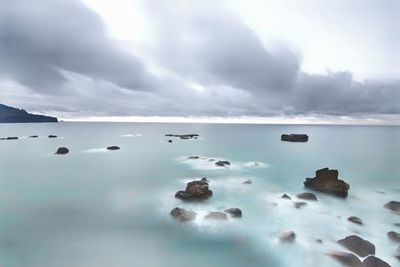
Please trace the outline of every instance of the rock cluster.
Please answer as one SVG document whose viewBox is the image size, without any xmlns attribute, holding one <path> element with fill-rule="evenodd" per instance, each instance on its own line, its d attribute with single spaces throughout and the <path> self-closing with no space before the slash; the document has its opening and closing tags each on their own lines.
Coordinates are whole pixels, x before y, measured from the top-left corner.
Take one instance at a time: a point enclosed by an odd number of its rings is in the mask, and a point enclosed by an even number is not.
<svg viewBox="0 0 400 267">
<path fill-rule="evenodd" d="M 188 183 L 187 184 L 186 189 L 183 191 L 178 191 L 175 195 L 175 197 L 180 199 L 190 201 L 195 200 L 204 200 L 212 196 L 213 192 L 209 189 L 209 185 L 207 179 L 205 178 L 201 178 L 203 179 L 192 181 Z"/>
</svg>

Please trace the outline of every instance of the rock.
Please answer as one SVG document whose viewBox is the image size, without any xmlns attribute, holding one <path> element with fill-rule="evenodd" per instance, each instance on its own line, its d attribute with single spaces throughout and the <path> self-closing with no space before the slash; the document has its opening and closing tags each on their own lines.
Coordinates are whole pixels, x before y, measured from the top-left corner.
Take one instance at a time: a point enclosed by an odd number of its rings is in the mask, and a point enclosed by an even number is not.
<svg viewBox="0 0 400 267">
<path fill-rule="evenodd" d="M 248 179 L 244 181 L 243 184 L 252 184 L 253 183 L 251 179 Z"/>
<path fill-rule="evenodd" d="M 387 203 L 383 206 L 386 208 L 390 210 L 395 212 L 400 213 L 400 202 L 396 201 L 391 201 Z"/>
<path fill-rule="evenodd" d="M 296 237 L 296 235 L 294 231 L 289 231 L 281 233 L 278 237 L 280 241 L 285 242 L 291 242 L 295 241 Z"/>
<path fill-rule="evenodd" d="M 63 155 L 69 153 L 69 149 L 65 147 L 59 147 L 56 152 L 55 154 Z"/>
<path fill-rule="evenodd" d="M 281 198 L 286 199 L 287 199 L 291 200 L 292 198 L 288 195 L 285 193 L 281 196 Z M 305 203 L 305 202 L 304 201 L 304 203 Z"/>
<path fill-rule="evenodd" d="M 7 137 L 6 140 L 16 140 L 20 138 L 17 137 Z"/>
<path fill-rule="evenodd" d="M 228 218 L 227 214 L 223 212 L 218 211 L 216 212 L 210 212 L 207 216 L 206 214 L 205 219 L 218 220 L 227 220 Z"/>
<path fill-rule="evenodd" d="M 315 242 L 319 244 L 323 244 L 323 240 L 321 239 L 316 239 Z"/>
<path fill-rule="evenodd" d="M 188 159 L 199 159 L 199 156 L 189 156 Z"/>
<path fill-rule="evenodd" d="M 394 226 L 400 227 L 400 223 L 395 223 Z"/>
<path fill-rule="evenodd" d="M 307 203 L 302 201 L 296 201 L 298 202 L 293 202 L 295 208 L 299 209 L 300 208 L 307 205 Z"/>
<path fill-rule="evenodd" d="M 382 260 L 374 256 L 370 256 L 365 259 L 364 259 L 363 263 L 363 267 L 392 267 L 389 264 Z"/>
<path fill-rule="evenodd" d="M 341 180 L 338 179 L 338 170 L 330 170 L 329 168 L 325 168 L 316 171 L 316 177 L 312 178 L 308 178 L 304 181 L 304 185 L 308 188 L 321 192 L 334 195 L 345 198 L 348 196 L 348 192 L 350 188 L 350 185 Z"/>
<path fill-rule="evenodd" d="M 398 247 L 394 255 L 399 261 L 400 259 L 400 247 Z"/>
<path fill-rule="evenodd" d="M 362 220 L 358 217 L 354 216 L 349 216 L 347 220 L 351 222 L 356 224 L 363 225 L 363 224 Z"/>
<path fill-rule="evenodd" d="M 345 266 L 352 267 L 363 267 L 363 264 L 359 258 L 353 254 L 345 252 L 334 251 L 336 252 L 331 252 L 327 254 Z"/>
<path fill-rule="evenodd" d="M 230 166 L 230 162 L 228 161 L 218 161 L 214 163 L 216 164 L 214 165 L 222 167 L 226 167 Z"/>
<path fill-rule="evenodd" d="M 57 138 L 57 136 L 55 135 L 49 135 L 48 138 Z"/>
<path fill-rule="evenodd" d="M 30 136 L 28 137 L 30 138 L 38 138 L 38 135 L 32 135 Z"/>
<path fill-rule="evenodd" d="M 391 231 L 387 233 L 388 238 L 393 241 L 396 242 L 400 242 L 400 233 L 393 231 Z"/>
<path fill-rule="evenodd" d="M 172 216 L 177 219 L 181 222 L 185 222 L 192 221 L 196 218 L 197 214 L 195 212 L 180 208 L 177 207 L 170 211 L 171 216 Z"/>
<path fill-rule="evenodd" d="M 229 214 L 233 217 L 238 217 L 236 218 L 242 217 L 242 211 L 238 208 L 231 208 L 224 210 L 224 211 Z"/>
<path fill-rule="evenodd" d="M 168 140 L 168 143 L 172 143 L 173 141 L 172 140 Z"/>
<path fill-rule="evenodd" d="M 106 148 L 108 149 L 106 150 L 118 150 L 121 148 L 117 146 L 110 146 Z"/>
<path fill-rule="evenodd" d="M 201 180 L 194 181 L 187 183 L 187 185 L 185 191 L 178 191 L 175 195 L 175 197 L 183 200 L 192 201 L 204 200 L 212 196 L 213 192 L 209 189 L 209 185 L 207 180 L 206 178 L 202 178 Z"/>
<path fill-rule="evenodd" d="M 282 141 L 297 142 L 307 142 L 308 140 L 308 135 L 304 134 L 283 134 L 281 135 L 281 139 Z"/>
<path fill-rule="evenodd" d="M 171 137 L 177 137 L 181 139 L 190 139 L 195 138 L 196 140 L 199 135 L 197 134 L 182 134 L 184 135 L 176 134 L 167 134 L 164 136 Z"/>
<path fill-rule="evenodd" d="M 317 200 L 317 196 L 314 194 L 309 192 L 305 192 L 303 193 L 297 194 L 297 198 L 308 200 L 315 200 L 315 201 Z"/>
<path fill-rule="evenodd" d="M 365 257 L 372 254 L 375 254 L 375 245 L 374 245 L 370 242 L 361 238 L 360 237 L 355 235 L 352 235 L 337 241 L 339 244 L 345 247 L 355 253 L 359 256 L 361 257 Z"/>
</svg>

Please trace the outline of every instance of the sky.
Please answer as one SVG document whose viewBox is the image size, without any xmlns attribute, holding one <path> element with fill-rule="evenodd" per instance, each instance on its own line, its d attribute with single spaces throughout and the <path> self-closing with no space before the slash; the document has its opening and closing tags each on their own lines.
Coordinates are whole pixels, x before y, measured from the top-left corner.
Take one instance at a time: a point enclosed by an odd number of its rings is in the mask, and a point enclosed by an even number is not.
<svg viewBox="0 0 400 267">
<path fill-rule="evenodd" d="M 400 15 L 400 2 L 396 0 L 233 0 L 195 1 L 171 0 L 41 0 L 40 5 L 30 0 L 0 0 L 0 103 L 23 108 L 33 112 L 58 116 L 63 119 L 76 120 L 142 121 L 147 119 L 157 121 L 169 120 L 253 122 L 296 123 L 400 124 Z"/>
</svg>

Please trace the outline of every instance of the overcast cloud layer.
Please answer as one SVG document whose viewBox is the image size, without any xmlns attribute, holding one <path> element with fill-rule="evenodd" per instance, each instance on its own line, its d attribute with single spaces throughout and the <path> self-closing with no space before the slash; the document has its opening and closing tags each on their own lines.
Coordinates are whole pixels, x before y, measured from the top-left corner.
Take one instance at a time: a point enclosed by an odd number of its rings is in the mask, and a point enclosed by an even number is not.
<svg viewBox="0 0 400 267">
<path fill-rule="evenodd" d="M 400 114 L 400 79 L 356 81 L 349 71 L 312 74 L 302 71 L 302 54 L 298 49 L 281 44 L 267 49 L 258 34 L 245 24 L 225 3 L 172 1 L 145 1 L 144 13 L 149 22 L 148 27 L 155 37 L 144 49 L 134 44 L 127 45 L 111 37 L 101 17 L 83 3 L 76 0 L 44 0 L 38 5 L 29 0 L 0 0 L 0 102 L 46 113 L 61 114 L 68 117 L 103 116 L 282 116 L 290 115 L 303 116 L 352 116 L 371 117 Z M 398 27 L 393 27 L 387 39 L 391 42 L 393 61 L 400 52 Z M 381 5 L 393 9 L 392 1 L 380 1 Z M 331 51 L 339 57 L 342 51 Z M 391 63 L 387 66 L 398 66 Z"/>
</svg>

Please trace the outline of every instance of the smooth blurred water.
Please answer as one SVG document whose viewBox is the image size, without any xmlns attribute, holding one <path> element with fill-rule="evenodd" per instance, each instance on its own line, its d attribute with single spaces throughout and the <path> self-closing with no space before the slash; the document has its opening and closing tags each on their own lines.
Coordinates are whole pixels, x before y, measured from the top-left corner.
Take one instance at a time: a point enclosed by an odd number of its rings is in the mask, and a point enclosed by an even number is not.
<svg viewBox="0 0 400 267">
<path fill-rule="evenodd" d="M 10 267 L 56 267 L 197 266 L 235 267 L 244 266 L 296 267 L 303 266 L 341 266 L 326 255 L 330 250 L 346 250 L 336 244 L 336 240 L 355 233 L 374 243 L 377 248 L 377 256 L 394 266 L 399 266 L 399 261 L 392 256 L 398 245 L 388 240 L 385 233 L 392 230 L 399 231 L 400 216 L 385 210 L 382 205 L 391 200 L 400 201 L 400 127 L 354 126 L 296 126 L 274 125 L 194 124 L 105 123 L 64 123 L 54 124 L 0 124 L 0 137 L 39 135 L 37 139 L 23 138 L 19 140 L 0 141 L 0 265 Z M 319 200 L 301 209 L 295 209 L 290 201 L 279 199 L 283 192 L 293 196 L 305 190 L 301 182 L 307 177 L 313 177 L 316 170 L 325 167 L 339 169 L 339 177 L 351 184 L 349 197 L 345 200 L 318 193 Z M 202 203 L 186 203 L 174 198 L 175 191 L 184 189 L 186 181 L 205 176 L 210 180 L 213 197 Z M 243 210 L 243 218 L 220 222 L 211 222 L 201 219 L 206 213 L 236 206 Z M 199 215 L 194 223 L 181 224 L 171 218 L 168 212 L 177 206 L 195 210 Z M 308 133 L 311 139 L 306 143 L 289 143 L 280 141 L 281 133 Z M 191 155 L 225 159 L 233 162 L 230 168 L 217 168 L 206 160 L 186 160 Z M 167 143 L 166 133 L 199 133 L 201 138 L 196 140 L 173 139 L 174 143 Z M 281 244 L 276 237 L 281 231 L 294 230 L 298 236 L 294 244 Z M 352 215 L 361 217 L 366 225 L 360 226 L 349 223 L 346 218 Z M 69 147 L 70 153 L 62 156 L 53 154 L 61 146 Z M 122 148 L 118 151 L 106 151 L 106 146 L 117 145 Z M 48 134 L 55 134 L 62 138 L 48 139 Z M 253 179 L 252 185 L 241 184 L 247 179 Z M 324 244 L 316 244 L 315 239 L 323 239 Z"/>
</svg>

